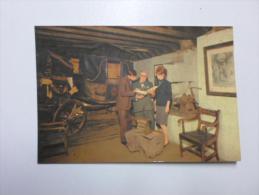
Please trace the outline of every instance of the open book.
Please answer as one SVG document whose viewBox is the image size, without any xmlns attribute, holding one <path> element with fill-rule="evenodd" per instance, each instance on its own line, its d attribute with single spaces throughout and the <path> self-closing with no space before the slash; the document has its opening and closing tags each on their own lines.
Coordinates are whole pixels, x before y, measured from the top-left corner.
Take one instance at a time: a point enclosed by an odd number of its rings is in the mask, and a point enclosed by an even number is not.
<svg viewBox="0 0 259 195">
<path fill-rule="evenodd" d="M 136 90 L 135 88 L 135 92 L 138 94 L 142 95 L 146 95 L 154 93 L 154 92 L 157 88 L 159 86 L 154 86 L 152 87 L 147 90 L 141 90 L 137 88 Z"/>
</svg>

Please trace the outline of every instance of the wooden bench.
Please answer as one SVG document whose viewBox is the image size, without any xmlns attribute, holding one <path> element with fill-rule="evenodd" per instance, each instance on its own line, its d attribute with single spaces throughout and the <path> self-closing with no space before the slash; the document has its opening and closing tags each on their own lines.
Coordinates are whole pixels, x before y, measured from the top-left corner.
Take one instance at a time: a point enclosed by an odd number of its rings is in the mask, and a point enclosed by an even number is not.
<svg viewBox="0 0 259 195">
<path fill-rule="evenodd" d="M 43 149 L 46 148 L 60 144 L 63 144 L 64 148 L 66 154 L 68 154 L 68 126 L 65 120 L 60 122 L 55 122 L 45 123 L 41 123 L 39 126 L 39 156 L 41 156 Z"/>
</svg>

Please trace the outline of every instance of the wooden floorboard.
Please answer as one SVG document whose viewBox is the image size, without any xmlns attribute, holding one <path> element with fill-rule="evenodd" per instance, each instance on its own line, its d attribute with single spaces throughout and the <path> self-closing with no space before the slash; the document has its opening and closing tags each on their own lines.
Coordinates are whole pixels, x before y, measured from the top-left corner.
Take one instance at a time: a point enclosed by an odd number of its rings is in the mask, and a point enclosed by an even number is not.
<svg viewBox="0 0 259 195">
<path fill-rule="evenodd" d="M 67 155 L 62 154 L 43 159 L 41 163 L 106 163 L 104 162 L 110 163 L 123 162 L 121 163 L 152 162 L 198 162 L 201 160 L 193 154 L 185 153 L 183 158 L 180 155 L 179 147 L 177 144 L 171 143 L 164 148 L 163 152 L 156 157 L 151 159 L 146 157 L 142 152 L 135 152 L 133 153 L 128 150 L 126 146 L 125 146 L 120 143 L 119 128 L 116 115 L 114 114 L 107 114 L 93 114 L 88 117 L 88 123 L 81 132 L 69 138 L 69 154 Z"/>
</svg>

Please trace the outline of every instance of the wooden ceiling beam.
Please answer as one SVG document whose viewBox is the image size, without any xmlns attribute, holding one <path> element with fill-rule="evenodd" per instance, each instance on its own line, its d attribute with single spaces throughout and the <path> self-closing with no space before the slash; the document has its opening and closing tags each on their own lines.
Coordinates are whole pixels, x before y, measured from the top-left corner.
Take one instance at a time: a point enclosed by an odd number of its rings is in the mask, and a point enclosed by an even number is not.
<svg viewBox="0 0 259 195">
<path fill-rule="evenodd" d="M 108 34 L 119 35 L 136 38 L 139 38 L 147 40 L 165 41 L 166 42 L 178 43 L 179 40 L 175 38 L 171 37 L 167 37 L 155 34 L 151 34 L 135 31 L 130 30 L 127 28 L 116 26 L 79 26 L 81 27 L 77 27 L 77 28 L 89 30 L 96 32 L 100 32 Z"/>
<path fill-rule="evenodd" d="M 107 56 L 109 58 L 113 58 L 115 57 L 113 56 L 108 54 L 104 54 L 100 51 L 92 51 L 89 53 L 89 50 L 86 50 L 88 49 L 83 47 L 77 46 L 75 47 L 70 45 L 64 44 L 54 45 L 56 44 L 49 44 L 47 45 L 41 45 L 41 48 L 49 49 L 55 51 L 64 51 L 70 54 L 76 54 L 78 55 L 80 53 L 88 53 L 94 55 L 105 56 Z M 135 53 L 131 54 L 128 53 L 123 51 L 124 52 L 117 52 L 118 56 L 117 56 L 114 58 L 118 58 L 126 60 L 131 60 L 132 56 L 135 56 Z"/>
<path fill-rule="evenodd" d="M 56 38 L 43 36 L 39 35 L 41 36 L 37 36 L 37 43 L 44 46 L 45 48 L 48 44 L 51 47 L 55 46 L 56 47 L 65 47 L 69 48 L 71 47 L 75 49 L 83 49 L 86 51 L 92 50 L 93 51 L 99 47 L 100 45 L 98 44 L 90 45 L 94 43 L 89 42 L 74 40 L 67 39 L 61 38 Z M 174 51 L 176 50 L 170 50 L 169 48 L 159 47 L 154 48 L 150 47 L 139 47 L 124 45 L 123 46 L 114 44 L 116 45 L 111 45 L 121 50 L 132 55 L 138 54 L 141 53 L 148 53 L 152 56 L 159 55 L 163 54 L 163 52 Z"/>
<path fill-rule="evenodd" d="M 167 49 L 172 50 L 172 46 L 171 48 L 170 45 L 159 46 L 153 47 L 155 46 L 146 45 L 138 46 L 123 44 L 113 44 L 116 45 L 122 48 L 132 49 L 135 50 L 133 49 L 146 50 L 150 50 L 159 48 L 160 49 Z M 174 47 L 173 48 L 174 50 Z"/>
<path fill-rule="evenodd" d="M 45 48 L 54 49 L 74 51 L 79 51 L 88 53 L 90 52 L 94 54 L 96 54 L 96 52 L 100 52 L 100 46 L 96 45 L 90 46 L 85 45 L 87 44 L 81 44 L 81 42 L 77 43 L 71 42 L 61 39 L 62 41 L 54 39 L 52 40 L 43 36 L 42 38 L 41 36 L 37 38 L 37 47 L 40 48 Z M 124 54 L 119 56 L 123 56 L 124 59 L 126 54 L 128 56 L 133 56 L 137 53 L 125 50 L 122 48 L 117 47 L 112 45 L 106 45 L 109 47 L 117 48 L 118 50 L 118 52 L 116 53 Z M 132 57 L 127 57 L 127 59 L 130 59 Z M 112 57 L 111 55 L 110 57 Z"/>
<path fill-rule="evenodd" d="M 121 50 L 129 56 L 132 56 L 130 57 L 125 58 L 125 56 L 122 57 L 125 59 L 145 59 L 161 55 L 165 53 L 173 52 L 166 49 L 149 49 L 149 51 L 143 51 L 145 52 L 138 51 L 134 51 L 123 49 Z M 61 42 L 57 44 L 57 43 L 50 42 L 50 43 L 43 44 L 43 47 L 48 47 L 48 46 L 52 48 L 59 49 L 66 48 L 66 50 L 69 49 L 74 51 L 74 50 L 87 52 L 88 50 L 89 52 L 89 48 L 84 45 L 71 43 L 63 43 Z M 91 52 L 95 53 L 94 51 Z"/>
<path fill-rule="evenodd" d="M 132 60 L 137 61 L 142 59 L 146 58 L 148 58 L 144 56 L 144 53 L 139 53 L 135 55 L 138 56 Z"/>
<path fill-rule="evenodd" d="M 139 43 L 147 43 L 160 45 L 163 44 L 172 44 L 178 45 L 179 41 L 172 40 L 167 38 L 165 40 L 161 39 L 160 40 L 152 39 L 148 39 L 144 37 L 135 37 L 117 34 L 107 33 L 108 32 L 104 33 L 99 31 L 95 31 L 84 29 L 73 27 L 59 27 L 53 26 L 51 27 L 38 27 L 37 30 L 43 30 L 54 31 L 58 32 L 69 33 L 79 35 L 84 35 L 90 37 L 99 38 L 103 38 L 111 40 L 117 40 L 134 42 Z"/>
<path fill-rule="evenodd" d="M 179 44 L 175 45 L 176 44 L 165 45 L 159 44 L 161 45 L 156 44 L 144 43 L 140 43 L 128 41 L 116 40 L 111 40 L 103 38 L 97 38 L 89 37 L 81 35 L 71 34 L 59 32 L 55 32 L 42 30 L 39 30 L 35 32 L 38 35 L 51 37 L 56 38 L 61 38 L 77 40 L 84 41 L 90 41 L 95 42 L 112 44 L 116 44 L 120 45 L 120 44 L 143 47 L 147 46 L 156 48 L 157 47 L 169 47 L 180 48 Z"/>
<path fill-rule="evenodd" d="M 73 41 L 61 38 L 55 38 L 55 40 L 52 36 L 51 38 L 43 36 L 37 36 L 36 46 L 40 48 L 41 47 L 43 47 L 51 49 L 55 47 L 56 48 L 61 48 L 61 49 L 65 47 L 67 49 L 77 50 L 78 49 L 82 50 L 82 49 L 86 52 L 92 52 L 98 49 L 101 45 L 97 43 L 85 42 L 74 40 Z"/>
<path fill-rule="evenodd" d="M 39 33 L 39 31 L 37 32 L 37 36 L 40 40 L 41 39 L 48 41 L 64 42 L 71 43 L 75 43 L 85 45 L 89 45 L 87 46 L 90 50 L 90 48 L 98 47 L 100 44 L 104 44 L 101 41 L 97 42 L 93 42 L 93 40 L 91 39 L 81 40 L 83 39 L 78 39 L 78 37 L 74 38 L 76 37 L 67 36 L 65 37 L 61 35 L 55 36 L 53 34 L 42 32 L 44 33 Z M 171 49 L 171 47 L 169 46 L 171 45 L 163 46 L 156 46 L 144 44 L 129 43 L 121 42 L 111 43 L 107 42 L 106 44 L 108 44 L 112 46 L 118 47 L 122 49 L 125 47 L 130 48 L 130 47 L 135 48 L 139 48 L 151 50 L 149 49 L 158 49 L 156 48 L 163 49 Z M 173 50 L 175 50 L 176 49 L 172 49 Z"/>
<path fill-rule="evenodd" d="M 68 38 L 56 37 L 45 35 L 36 34 L 36 39 L 40 41 L 51 42 L 55 42 L 59 43 L 60 42 L 71 43 L 82 44 L 86 45 L 87 44 L 98 45 L 101 43 L 96 43 L 92 41 L 86 40 L 74 39 Z"/>
<path fill-rule="evenodd" d="M 134 30 L 138 32 L 149 33 L 158 35 L 163 36 L 170 37 L 178 39 L 191 39 L 197 36 L 197 35 L 191 32 L 192 31 L 188 32 L 179 30 L 174 30 L 172 26 L 172 28 L 168 28 L 164 26 L 130 26 L 128 27 L 122 27 L 128 29 L 134 31 Z"/>
</svg>

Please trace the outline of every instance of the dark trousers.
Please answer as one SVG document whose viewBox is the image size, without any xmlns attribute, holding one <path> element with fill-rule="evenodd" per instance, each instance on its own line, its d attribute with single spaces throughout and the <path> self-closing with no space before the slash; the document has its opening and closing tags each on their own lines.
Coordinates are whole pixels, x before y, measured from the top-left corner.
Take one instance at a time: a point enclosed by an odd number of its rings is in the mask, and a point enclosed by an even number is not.
<svg viewBox="0 0 259 195">
<path fill-rule="evenodd" d="M 131 128 L 131 124 L 132 118 L 128 110 L 120 110 L 119 109 L 118 114 L 120 129 L 120 134 L 121 142 L 126 142 L 126 140 L 125 133 Z"/>
</svg>

